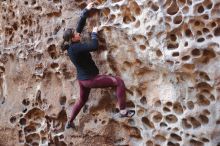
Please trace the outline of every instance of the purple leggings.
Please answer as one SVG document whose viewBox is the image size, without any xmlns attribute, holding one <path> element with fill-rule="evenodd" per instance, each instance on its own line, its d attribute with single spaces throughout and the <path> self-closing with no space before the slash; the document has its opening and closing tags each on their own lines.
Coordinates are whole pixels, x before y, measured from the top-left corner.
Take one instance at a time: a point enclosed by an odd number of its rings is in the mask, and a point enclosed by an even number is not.
<svg viewBox="0 0 220 146">
<path fill-rule="evenodd" d="M 121 78 L 108 75 L 98 75 L 88 80 L 79 80 L 80 92 L 80 96 L 79 100 L 75 103 L 72 109 L 72 113 L 71 115 L 70 122 L 72 122 L 75 118 L 81 109 L 85 104 L 88 99 L 91 88 L 103 88 L 112 87 L 116 87 L 116 93 L 119 106 L 120 110 L 124 109 L 126 108 L 125 95 L 125 86 L 124 82 Z"/>
</svg>

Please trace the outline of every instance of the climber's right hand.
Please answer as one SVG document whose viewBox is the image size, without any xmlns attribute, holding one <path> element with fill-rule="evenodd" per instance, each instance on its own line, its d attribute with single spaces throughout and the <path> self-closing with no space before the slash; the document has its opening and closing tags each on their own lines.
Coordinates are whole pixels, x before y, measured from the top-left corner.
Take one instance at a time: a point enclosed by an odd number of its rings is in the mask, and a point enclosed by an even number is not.
<svg viewBox="0 0 220 146">
<path fill-rule="evenodd" d="M 94 4 L 94 2 L 90 2 L 86 7 L 86 9 L 90 10 L 93 6 Z"/>
<path fill-rule="evenodd" d="M 93 27 L 92 33 L 93 32 L 97 33 L 98 31 L 98 27 Z"/>
</svg>

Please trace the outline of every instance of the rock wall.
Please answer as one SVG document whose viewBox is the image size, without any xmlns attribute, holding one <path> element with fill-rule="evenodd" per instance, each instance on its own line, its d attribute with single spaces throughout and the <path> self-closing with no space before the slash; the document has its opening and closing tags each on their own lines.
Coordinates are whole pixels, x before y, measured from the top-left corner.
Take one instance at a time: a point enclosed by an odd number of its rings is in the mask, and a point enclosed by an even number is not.
<svg viewBox="0 0 220 146">
<path fill-rule="evenodd" d="M 114 116 L 118 111 L 114 89 L 94 89 L 91 94 L 89 100 L 76 119 L 77 130 L 65 130 L 65 124 L 70 114 L 71 108 L 78 96 L 79 92 L 75 69 L 65 52 L 61 52 L 59 48 L 63 32 L 66 28 L 75 27 L 81 10 L 86 6 L 86 0 L 50 0 L 46 1 L 38 0 L 1 0 L 0 5 L 1 16 L 0 39 L 0 107 L 0 145 L 7 146 L 17 145 L 34 146 L 62 146 L 81 145 L 111 146 L 116 145 L 145 146 L 220 146 L 220 62 L 220 0 L 107 0 L 97 0 L 97 10 L 92 10 L 82 37 L 87 40 L 92 26 L 98 24 L 101 29 L 99 33 L 99 51 L 93 53 L 93 57 L 99 67 L 102 74 L 109 74 L 121 76 L 125 82 L 127 89 L 127 104 L 129 109 L 133 109 L 137 112 L 132 119 L 121 119 Z"/>
</svg>

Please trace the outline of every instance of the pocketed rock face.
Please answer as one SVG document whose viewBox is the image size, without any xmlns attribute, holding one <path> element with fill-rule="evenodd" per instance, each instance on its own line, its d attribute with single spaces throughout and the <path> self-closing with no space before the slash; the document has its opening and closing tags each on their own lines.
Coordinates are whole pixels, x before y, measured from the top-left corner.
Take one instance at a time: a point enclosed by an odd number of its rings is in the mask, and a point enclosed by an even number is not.
<svg viewBox="0 0 220 146">
<path fill-rule="evenodd" d="M 92 90 L 89 101 L 83 108 L 76 120 L 77 130 L 65 130 L 65 124 L 71 113 L 71 107 L 79 95 L 79 90 L 76 78 L 76 71 L 65 52 L 60 52 L 59 45 L 62 39 L 62 33 L 65 28 L 75 27 L 81 10 L 86 6 L 86 1 L 82 0 L 73 1 L 67 0 L 52 0 L 48 1 L 32 0 L 28 1 L 10 0 L 0 1 L 1 20 L 0 27 L 0 118 L 0 145 L 29 145 L 34 146 L 57 145 L 61 146 L 70 145 L 104 145 L 108 146 L 119 145 L 127 145 L 134 146 L 138 145 L 157 146 L 161 145 L 172 146 L 220 146 L 220 68 L 219 59 L 220 47 L 220 2 L 216 0 L 137 0 L 113 0 L 109 1 L 97 0 L 97 10 L 92 10 L 88 19 L 88 24 L 81 35 L 87 40 L 89 32 L 95 24 L 99 24 L 101 29 L 99 33 L 99 51 L 92 54 L 102 74 L 118 75 L 124 80 L 127 88 L 127 107 L 136 111 L 135 117 L 128 119 L 121 119 L 114 116 L 118 112 L 114 90 L 96 89 Z"/>
</svg>

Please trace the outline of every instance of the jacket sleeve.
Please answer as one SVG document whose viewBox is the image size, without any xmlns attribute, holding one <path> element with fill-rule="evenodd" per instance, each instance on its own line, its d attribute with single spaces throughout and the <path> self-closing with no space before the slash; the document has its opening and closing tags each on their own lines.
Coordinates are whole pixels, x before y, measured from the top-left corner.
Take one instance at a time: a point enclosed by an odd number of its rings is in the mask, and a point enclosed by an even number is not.
<svg viewBox="0 0 220 146">
<path fill-rule="evenodd" d="M 80 16 L 80 18 L 77 24 L 76 31 L 79 33 L 81 33 L 86 23 L 86 18 L 87 20 L 89 10 L 85 8 L 82 12 Z"/>
<path fill-rule="evenodd" d="M 92 39 L 91 42 L 85 43 L 79 43 L 74 45 L 74 48 L 71 48 L 75 50 L 74 51 L 78 53 L 85 52 L 92 52 L 97 50 L 98 48 L 98 44 L 97 33 L 94 33 L 94 31 L 91 35 Z"/>
</svg>

